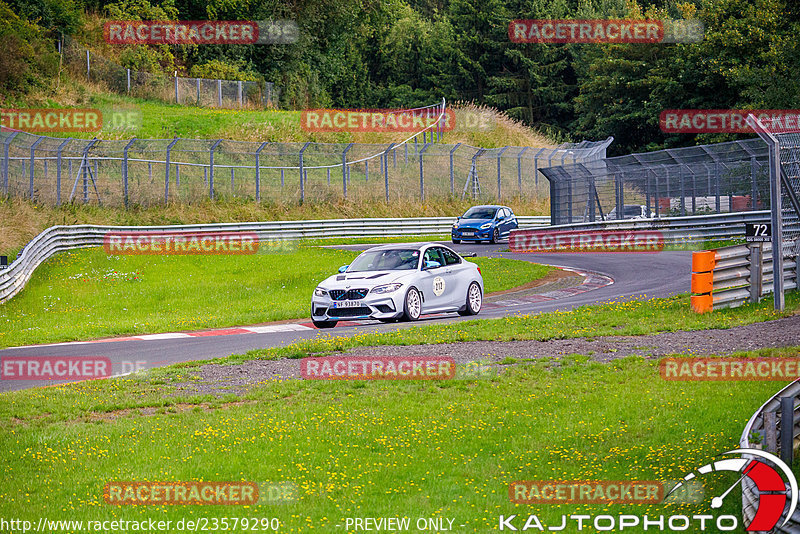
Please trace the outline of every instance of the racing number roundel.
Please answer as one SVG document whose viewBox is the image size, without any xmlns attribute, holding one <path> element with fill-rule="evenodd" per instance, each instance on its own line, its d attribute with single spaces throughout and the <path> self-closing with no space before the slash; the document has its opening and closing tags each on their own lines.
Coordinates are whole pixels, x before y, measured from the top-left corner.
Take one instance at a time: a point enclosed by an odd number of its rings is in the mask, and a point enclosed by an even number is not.
<svg viewBox="0 0 800 534">
<path fill-rule="evenodd" d="M 440 276 L 436 276 L 433 281 L 433 291 L 436 296 L 440 296 L 444 292 L 445 288 L 445 280 Z"/>
</svg>

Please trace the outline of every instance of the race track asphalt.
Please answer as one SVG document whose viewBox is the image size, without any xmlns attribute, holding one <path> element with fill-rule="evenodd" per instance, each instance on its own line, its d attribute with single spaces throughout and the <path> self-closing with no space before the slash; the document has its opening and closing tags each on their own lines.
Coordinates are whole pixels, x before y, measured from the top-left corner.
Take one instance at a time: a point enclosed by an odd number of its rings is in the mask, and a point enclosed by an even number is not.
<svg viewBox="0 0 800 534">
<path fill-rule="evenodd" d="M 568 310 L 578 306 L 634 297 L 663 297 L 687 292 L 690 286 L 691 252 L 671 251 L 656 253 L 520 254 L 499 251 L 508 249 L 508 244 L 494 245 L 472 244 L 450 245 L 460 253 L 476 252 L 480 256 L 504 257 L 598 273 L 613 278 L 613 284 L 555 300 L 540 302 L 523 302 L 516 305 L 486 309 L 480 313 L 479 318 L 492 318 L 510 315 L 531 314 L 556 310 Z M 330 330 L 309 330 L 156 340 L 134 340 L 84 344 L 68 344 L 37 347 L 12 348 L 0 350 L 0 359 L 7 357 L 76 356 L 102 356 L 110 359 L 116 372 L 124 363 L 130 367 L 137 364 L 148 368 L 195 360 L 201 360 L 243 353 L 255 349 L 288 345 L 298 340 L 332 335 L 347 336 L 358 333 L 386 331 L 420 325 L 465 320 L 456 314 L 449 314 L 445 317 L 423 318 L 419 322 L 389 324 L 367 323 L 356 326 L 340 326 Z M 54 384 L 54 381 L 0 380 L 0 392 Z M 370 247 L 358 245 L 346 248 L 357 249 Z"/>
</svg>

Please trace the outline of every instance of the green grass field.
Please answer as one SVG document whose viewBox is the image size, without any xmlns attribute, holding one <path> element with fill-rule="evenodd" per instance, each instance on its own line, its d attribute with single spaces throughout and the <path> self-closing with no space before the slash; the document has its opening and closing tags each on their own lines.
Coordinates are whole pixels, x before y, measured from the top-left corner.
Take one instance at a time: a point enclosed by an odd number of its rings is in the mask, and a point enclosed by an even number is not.
<svg viewBox="0 0 800 534">
<path fill-rule="evenodd" d="M 353 259 L 358 252 L 303 246 L 292 252 L 250 255 L 190 256 L 173 255 L 139 256 L 129 255 L 109 256 L 100 248 L 66 252 L 55 256 L 39 267 L 22 293 L 0 307 L 0 347 L 128 335 L 232 326 L 309 317 L 311 294 L 316 285 Z M 545 276 L 553 268 L 516 260 L 481 258 L 470 258 L 482 268 L 486 293 L 512 288 Z"/>
<path fill-rule="evenodd" d="M 701 514 L 708 508 L 697 504 L 651 505 L 520 505 L 509 502 L 508 484 L 517 480 L 674 480 L 735 445 L 748 416 L 782 384 L 767 382 L 667 382 L 660 379 L 656 362 L 633 358 L 602 365 L 580 357 L 565 357 L 557 365 L 548 360 L 510 366 L 492 380 L 428 382 L 337 382 L 276 381 L 263 384 L 240 399 L 231 395 L 224 399 L 171 397 L 160 378 L 115 379 L 4 394 L 0 406 L 0 444 L 11 461 L 3 468 L 6 482 L 0 490 L 0 515 L 29 519 L 138 520 L 154 517 L 167 520 L 230 517 L 279 518 L 283 532 L 353 532 L 337 526 L 348 517 L 440 517 L 455 519 L 456 532 L 488 532 L 496 528 L 500 514 L 537 514 L 544 524 L 559 525 L 561 513 Z M 124 480 L 175 481 L 188 480 L 296 482 L 300 499 L 290 504 L 249 506 L 111 506 L 104 503 L 101 490 L 107 482 Z M 736 480 L 733 476 L 704 479 L 706 499 L 723 491 Z M 723 512 L 736 514 L 741 501 L 737 490 L 727 499 Z M 177 370 L 186 380 L 191 370 Z M 156 408 L 142 411 L 131 407 L 151 406 Z"/>
</svg>

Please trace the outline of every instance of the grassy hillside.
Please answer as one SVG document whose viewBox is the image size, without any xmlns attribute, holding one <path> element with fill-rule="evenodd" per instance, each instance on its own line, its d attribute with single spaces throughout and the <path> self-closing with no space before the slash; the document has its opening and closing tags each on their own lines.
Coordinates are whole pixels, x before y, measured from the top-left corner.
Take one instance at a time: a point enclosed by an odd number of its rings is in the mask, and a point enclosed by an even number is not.
<svg viewBox="0 0 800 534">
<path fill-rule="evenodd" d="M 53 134 L 54 136 L 111 139 L 129 138 L 133 136 L 140 138 L 220 138 L 244 141 L 301 142 L 305 141 L 335 143 L 353 142 L 366 143 L 386 143 L 403 141 L 411 134 L 405 133 L 384 134 L 371 132 L 353 133 L 346 132 L 326 133 L 304 131 L 300 126 L 301 111 L 202 108 L 129 97 L 108 92 L 103 86 L 68 79 L 57 88 L 33 93 L 21 101 L 13 102 L 14 107 L 98 108 L 104 111 L 114 109 L 134 109 L 142 112 L 142 124 L 140 128 L 124 130 L 105 129 L 99 134 L 92 132 L 80 134 Z M 445 134 L 444 143 L 461 143 L 488 148 L 500 147 L 505 145 L 544 147 L 555 146 L 553 142 L 534 130 L 525 126 L 492 108 L 465 103 L 451 104 L 456 114 L 455 129 Z"/>
</svg>

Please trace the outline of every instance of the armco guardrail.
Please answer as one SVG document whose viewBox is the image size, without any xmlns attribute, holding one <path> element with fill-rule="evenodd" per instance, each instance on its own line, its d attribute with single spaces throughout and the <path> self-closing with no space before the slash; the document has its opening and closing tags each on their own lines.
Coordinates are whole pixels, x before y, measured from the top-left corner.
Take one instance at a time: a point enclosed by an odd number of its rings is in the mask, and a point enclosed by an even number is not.
<svg viewBox="0 0 800 534">
<path fill-rule="evenodd" d="M 726 240 L 744 237 L 745 222 L 769 222 L 770 211 L 754 211 L 752 212 L 737 212 L 697 216 L 639 219 L 611 220 L 548 226 L 546 230 L 559 231 L 603 231 L 612 230 L 633 231 L 637 230 L 658 231 L 662 234 L 665 244 L 676 244 Z"/>
<path fill-rule="evenodd" d="M 431 217 L 412 219 L 386 218 L 259 222 L 136 227 L 132 226 L 97 226 L 89 225 L 67 226 L 55 226 L 47 229 L 33 239 L 17 256 L 16 260 L 6 269 L 0 271 L 0 302 L 6 301 L 21 291 L 37 267 L 52 255 L 65 250 L 102 245 L 104 236 L 110 231 L 161 232 L 249 232 L 257 234 L 260 239 L 281 239 L 418 235 L 449 233 L 455 217 Z M 549 216 L 522 216 L 517 218 L 521 227 L 533 227 L 549 224 Z"/>
<path fill-rule="evenodd" d="M 747 302 L 758 302 L 764 295 L 773 291 L 773 268 L 771 246 L 767 243 L 751 243 L 751 244 L 727 247 L 694 253 L 692 261 L 691 301 L 694 311 L 701 313 L 727 307 L 735 307 Z M 784 289 L 796 289 L 800 264 L 800 258 L 795 249 L 784 249 Z"/>
<path fill-rule="evenodd" d="M 745 426 L 740 439 L 740 448 L 760 448 L 782 458 L 785 462 L 789 452 L 781 450 L 783 439 L 781 435 L 782 428 L 781 419 L 785 420 L 781 408 L 781 399 L 790 399 L 792 410 L 791 441 L 792 453 L 800 441 L 800 427 L 796 414 L 800 392 L 800 381 L 794 381 L 772 397 L 757 411 L 753 415 Z M 758 507 L 760 496 L 758 489 L 753 481 L 745 476 L 742 480 L 742 513 L 745 524 L 752 521 Z M 787 523 L 782 526 L 776 526 L 770 533 L 795 534 L 800 531 L 800 511 L 796 511 Z M 754 439 L 757 433 L 760 439 Z"/>
</svg>

